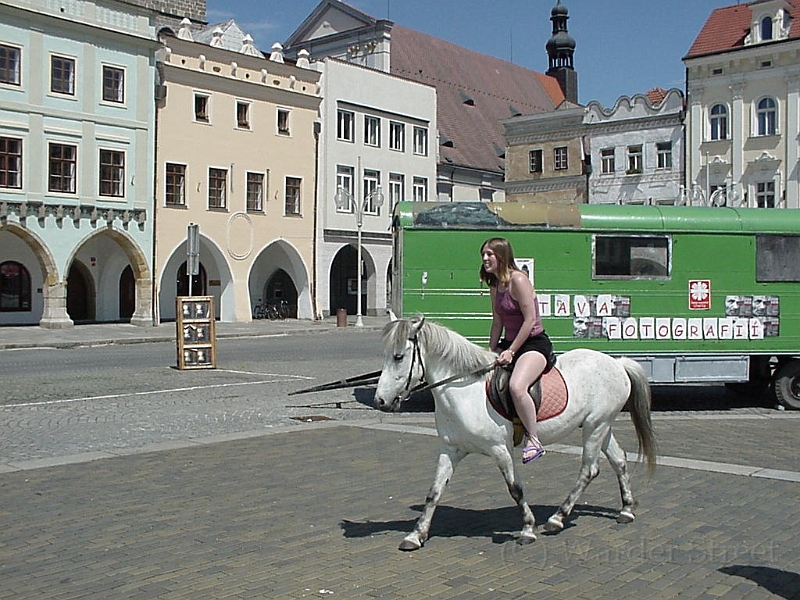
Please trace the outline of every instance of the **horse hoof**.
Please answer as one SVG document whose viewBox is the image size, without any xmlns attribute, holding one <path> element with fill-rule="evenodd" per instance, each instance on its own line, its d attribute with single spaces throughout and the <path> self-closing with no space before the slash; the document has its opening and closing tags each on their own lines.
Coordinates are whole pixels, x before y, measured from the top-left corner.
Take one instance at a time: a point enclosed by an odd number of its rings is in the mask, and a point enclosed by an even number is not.
<svg viewBox="0 0 800 600">
<path fill-rule="evenodd" d="M 635 520 L 635 516 L 632 512 L 625 510 L 621 511 L 616 520 L 617 523 L 624 524 L 630 523 Z"/>
<path fill-rule="evenodd" d="M 420 549 L 422 545 L 412 540 L 404 539 L 402 543 L 399 546 L 399 550 L 404 551 L 414 551 Z"/>
<path fill-rule="evenodd" d="M 563 522 L 556 517 L 552 517 L 544 524 L 544 529 L 546 532 L 555 533 L 561 532 L 563 530 L 564 526 Z"/>
<path fill-rule="evenodd" d="M 537 540 L 536 535 L 532 534 L 522 534 L 517 538 L 516 543 L 519 545 L 525 545 L 534 543 Z"/>
</svg>

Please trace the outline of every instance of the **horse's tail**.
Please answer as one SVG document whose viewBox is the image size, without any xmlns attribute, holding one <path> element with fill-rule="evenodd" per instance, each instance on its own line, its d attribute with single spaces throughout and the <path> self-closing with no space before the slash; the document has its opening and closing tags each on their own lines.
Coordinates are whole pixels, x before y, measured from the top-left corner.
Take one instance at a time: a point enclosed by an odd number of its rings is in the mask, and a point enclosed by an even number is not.
<svg viewBox="0 0 800 600">
<path fill-rule="evenodd" d="M 652 475 L 656 467 L 657 446 L 651 418 L 651 392 L 646 373 L 641 365 L 632 359 L 620 356 L 619 361 L 625 370 L 631 382 L 631 391 L 628 402 L 630 414 L 634 425 L 639 445 L 638 452 L 640 457 L 644 456 L 646 460 L 648 477 Z"/>
</svg>

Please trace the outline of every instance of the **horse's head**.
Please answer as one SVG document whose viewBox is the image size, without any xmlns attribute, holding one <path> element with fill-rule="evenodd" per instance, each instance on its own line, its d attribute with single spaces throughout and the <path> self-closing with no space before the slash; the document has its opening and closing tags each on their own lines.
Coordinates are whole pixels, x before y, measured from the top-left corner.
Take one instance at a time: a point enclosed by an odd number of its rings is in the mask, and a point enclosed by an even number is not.
<svg viewBox="0 0 800 600">
<path fill-rule="evenodd" d="M 412 389 L 424 379 L 424 368 L 422 362 L 419 341 L 419 333 L 424 323 L 424 317 L 420 316 L 410 320 L 396 320 L 389 323 L 385 326 L 382 335 L 384 346 L 385 360 L 377 386 L 375 397 L 375 403 L 377 408 L 385 412 L 391 412 L 397 410 L 402 402 L 410 395 Z"/>
</svg>

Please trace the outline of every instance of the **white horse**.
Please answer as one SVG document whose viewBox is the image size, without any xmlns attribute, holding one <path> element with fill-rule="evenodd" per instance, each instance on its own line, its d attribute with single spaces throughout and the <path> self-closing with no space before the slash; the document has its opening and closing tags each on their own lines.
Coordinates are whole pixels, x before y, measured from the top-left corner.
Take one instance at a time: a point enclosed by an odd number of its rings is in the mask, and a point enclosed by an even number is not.
<svg viewBox="0 0 800 600">
<path fill-rule="evenodd" d="M 385 325 L 382 336 L 385 348 L 385 361 L 375 395 L 376 406 L 383 411 L 395 411 L 415 386 L 425 380 L 433 384 L 448 380 L 433 389 L 436 428 L 442 444 L 434 480 L 415 528 L 401 543 L 400 550 L 418 550 L 427 539 L 434 511 L 457 464 L 469 453 L 480 453 L 494 458 L 505 479 L 510 494 L 521 508 L 524 525 L 517 542 L 526 543 L 535 541 L 535 519 L 516 476 L 512 457 L 514 424 L 499 415 L 487 399 L 485 383 L 488 376 L 486 367 L 494 363 L 496 356 L 449 329 L 418 317 L 411 320 L 397 320 Z M 644 370 L 637 362 L 627 358 L 616 358 L 588 349 L 575 349 L 560 355 L 556 366 L 561 372 L 567 387 L 569 402 L 561 414 L 538 423 L 538 436 L 545 445 L 557 441 L 580 427 L 583 433 L 583 454 L 577 484 L 545 526 L 546 531 L 556 532 L 563 529 L 564 521 L 589 483 L 598 475 L 600 452 L 605 454 L 618 478 L 623 506 L 617 518 L 618 522 L 633 522 L 635 501 L 630 488 L 625 455 L 611 431 L 612 423 L 627 401 L 639 443 L 639 454 L 646 457 L 649 473 L 654 468 L 656 457 L 655 439 L 650 417 L 650 390 Z"/>
</svg>

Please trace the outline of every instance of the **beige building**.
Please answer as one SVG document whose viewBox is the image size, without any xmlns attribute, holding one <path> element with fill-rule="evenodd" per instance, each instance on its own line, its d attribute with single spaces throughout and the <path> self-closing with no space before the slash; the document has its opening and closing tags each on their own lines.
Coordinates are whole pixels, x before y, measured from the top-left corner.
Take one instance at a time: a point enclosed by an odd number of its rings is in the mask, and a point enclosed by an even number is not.
<svg viewBox="0 0 800 600">
<path fill-rule="evenodd" d="M 213 28 L 209 45 L 194 40 L 187 24 L 176 35 L 162 34 L 163 49 L 158 52 L 157 65 L 161 81 L 157 90 L 155 279 L 161 320 L 175 318 L 175 296 L 189 294 L 214 296 L 218 320 L 226 321 L 249 321 L 256 306 L 275 301 L 286 301 L 291 316 L 313 319 L 316 315 L 313 286 L 316 138 L 319 132 L 319 73 L 308 68 L 307 60 L 299 59 L 298 65 L 285 63 L 279 50 L 267 60 L 232 21 Z M 190 222 L 199 226 L 199 273 L 190 280 L 187 274 L 187 229 Z M 209 39 L 196 32 L 195 39 Z"/>
</svg>

